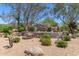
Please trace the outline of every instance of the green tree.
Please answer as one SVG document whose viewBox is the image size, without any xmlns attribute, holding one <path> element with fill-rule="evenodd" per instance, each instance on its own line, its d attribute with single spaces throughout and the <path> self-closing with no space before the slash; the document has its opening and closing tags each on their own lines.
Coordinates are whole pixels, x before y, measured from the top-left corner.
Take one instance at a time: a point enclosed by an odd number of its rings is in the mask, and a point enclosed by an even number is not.
<svg viewBox="0 0 79 59">
<path fill-rule="evenodd" d="M 19 31 L 19 27 L 21 26 L 19 26 L 21 22 L 22 24 L 23 22 L 25 30 L 28 30 L 30 24 L 31 25 L 35 23 L 45 15 L 44 13 L 40 15 L 40 13 L 42 13 L 46 8 L 46 6 L 42 4 L 38 4 L 34 3 L 35 4 L 31 3 L 25 3 L 27 4 L 23 3 L 24 4 L 18 3 L 19 4 L 13 3 L 15 4 L 4 4 L 11 7 L 11 9 L 9 13 L 8 12 L 8 16 L 9 18 L 17 21 L 17 25 L 18 27 L 17 27 Z"/>
<path fill-rule="evenodd" d="M 13 4 L 7 3 L 9 4 L 1 4 L 6 6 L 4 7 L 8 7 L 7 6 L 11 9 L 8 11 L 8 13 L 3 12 L 3 15 L 0 15 L 0 17 L 4 19 L 9 22 L 11 20 L 17 24 L 17 28 L 19 31 L 20 24 L 23 23 L 25 31 L 26 30 L 30 27 L 28 26 L 34 24 L 46 15 L 45 13 L 42 13 L 48 8 L 44 5 L 46 4 L 34 3 L 11 3 Z M 41 15 L 40 16 L 40 14 L 41 14 Z M 9 19 L 9 20 L 8 21 L 8 19 Z"/>
<path fill-rule="evenodd" d="M 50 10 L 54 12 L 53 13 L 57 19 L 60 19 L 67 27 L 68 25 L 69 31 L 69 32 L 73 34 L 74 33 L 76 28 L 77 28 L 77 22 L 79 18 L 79 4 L 71 4 L 65 3 L 67 4 L 60 3 L 62 4 L 55 4 L 55 6 Z"/>
<path fill-rule="evenodd" d="M 41 22 L 44 24 L 50 24 L 52 26 L 57 26 L 57 23 L 51 18 L 48 17 L 46 18 Z"/>
</svg>

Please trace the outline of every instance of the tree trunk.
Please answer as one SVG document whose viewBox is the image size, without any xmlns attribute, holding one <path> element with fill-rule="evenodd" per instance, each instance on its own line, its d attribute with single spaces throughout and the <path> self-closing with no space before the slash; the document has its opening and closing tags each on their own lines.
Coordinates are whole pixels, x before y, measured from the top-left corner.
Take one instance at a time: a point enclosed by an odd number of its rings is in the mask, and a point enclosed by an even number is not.
<svg viewBox="0 0 79 59">
<path fill-rule="evenodd" d="M 70 33 L 72 34 L 72 38 L 75 38 L 76 37 L 74 29 L 70 27 Z"/>
<path fill-rule="evenodd" d="M 20 21 L 18 19 L 17 24 L 17 28 L 19 32 Z"/>
</svg>

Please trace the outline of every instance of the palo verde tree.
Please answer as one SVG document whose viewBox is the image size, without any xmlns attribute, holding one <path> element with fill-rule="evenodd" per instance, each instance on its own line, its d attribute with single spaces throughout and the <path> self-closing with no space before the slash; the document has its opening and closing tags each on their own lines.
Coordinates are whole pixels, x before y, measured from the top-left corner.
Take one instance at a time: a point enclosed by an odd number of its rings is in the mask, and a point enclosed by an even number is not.
<svg viewBox="0 0 79 59">
<path fill-rule="evenodd" d="M 9 18 L 12 18 L 16 20 L 17 22 L 18 28 L 19 30 L 19 26 L 21 22 L 22 23 L 24 24 L 25 30 L 28 29 L 29 25 L 30 23 L 30 25 L 33 24 L 43 17 L 43 16 L 46 14 L 41 12 L 45 12 L 44 11 L 46 8 L 47 7 L 42 4 L 35 4 L 37 3 L 33 4 L 32 3 L 26 4 L 22 4 L 18 3 L 20 4 L 9 4 L 7 5 L 11 7 L 11 13 L 10 11 L 9 16 L 12 16 Z M 42 14 L 41 15 L 41 13 L 42 13 Z"/>
<path fill-rule="evenodd" d="M 23 4 L 24 7 L 22 8 L 24 12 L 23 12 L 23 20 L 25 25 L 25 27 L 28 31 L 29 25 L 35 24 L 37 22 L 46 15 L 44 11 L 48 8 L 45 5 L 42 4 L 33 4 L 32 2 L 31 4 L 27 4 L 27 5 L 26 4 Z M 26 7 L 26 6 L 28 6 Z M 26 5 L 26 6 L 25 5 Z"/>
<path fill-rule="evenodd" d="M 17 24 L 17 29 L 19 30 L 20 21 L 21 11 L 21 4 L 1 4 L 4 6 L 9 8 L 9 10 L 6 14 L 4 10 L 3 13 L 2 12 L 1 17 L 3 20 L 4 21 L 9 23 L 11 21 L 12 22 L 16 22 Z"/>
<path fill-rule="evenodd" d="M 42 22 L 44 24 L 48 24 L 53 27 L 58 25 L 57 24 L 52 18 L 49 17 L 46 17 Z"/>
<path fill-rule="evenodd" d="M 55 4 L 53 8 L 50 10 L 54 12 L 53 13 L 57 19 L 61 20 L 63 24 L 64 23 L 69 29 L 69 31 L 71 34 L 75 34 L 74 33 L 77 27 L 77 22 L 79 19 L 79 4 L 67 4 L 69 3 L 64 4 L 60 3 L 62 4 Z"/>
</svg>

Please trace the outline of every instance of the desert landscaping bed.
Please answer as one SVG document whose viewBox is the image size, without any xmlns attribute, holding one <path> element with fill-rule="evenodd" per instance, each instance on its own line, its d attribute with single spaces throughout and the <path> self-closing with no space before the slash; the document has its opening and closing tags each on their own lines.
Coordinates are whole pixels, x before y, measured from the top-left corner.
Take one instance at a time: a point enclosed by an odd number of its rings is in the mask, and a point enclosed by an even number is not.
<svg viewBox="0 0 79 59">
<path fill-rule="evenodd" d="M 25 55 L 24 50 L 27 48 L 35 47 L 39 47 L 43 49 L 45 57 L 46 56 L 71 56 L 75 55 L 75 56 L 79 55 L 79 38 L 73 39 L 72 38 L 70 42 L 68 42 L 68 47 L 66 48 L 60 48 L 56 47 L 55 42 L 56 39 L 54 38 L 52 38 L 52 45 L 50 46 L 42 46 L 40 42 L 39 43 L 39 38 L 35 38 L 26 40 L 22 40 L 18 43 L 14 44 L 15 45 L 11 48 L 7 49 L 5 48 L 8 44 L 9 46 L 7 38 L 3 39 L 5 38 L 0 37 L 0 55 L 8 56 L 6 55 L 11 56 L 24 56 Z"/>
</svg>

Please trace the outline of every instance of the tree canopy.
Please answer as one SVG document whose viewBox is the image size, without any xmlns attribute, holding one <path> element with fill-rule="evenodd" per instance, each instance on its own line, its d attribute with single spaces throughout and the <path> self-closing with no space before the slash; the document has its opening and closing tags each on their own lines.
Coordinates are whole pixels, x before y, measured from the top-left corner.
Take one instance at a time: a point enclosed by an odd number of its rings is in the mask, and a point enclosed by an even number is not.
<svg viewBox="0 0 79 59">
<path fill-rule="evenodd" d="M 46 18 L 41 22 L 44 24 L 48 24 L 52 26 L 56 26 L 58 24 L 51 18 L 48 17 Z"/>
<path fill-rule="evenodd" d="M 65 3 L 67 4 L 60 3 L 62 4 L 55 4 L 54 8 L 51 9 L 51 11 L 53 11 L 54 16 L 58 19 L 62 21 L 62 23 L 63 23 L 68 26 L 69 30 L 70 33 L 74 33 L 74 31 L 77 27 L 77 23 L 79 20 L 79 6 L 78 8 L 79 4 L 71 4 Z"/>
<path fill-rule="evenodd" d="M 75 33 L 73 32 L 77 29 L 77 25 L 79 21 L 79 4 L 75 4 L 74 2 L 74 4 L 70 3 L 62 3 L 48 4 L 32 3 L 23 3 L 25 4 L 20 3 L 16 4 L 18 3 L 15 3 L 11 4 L 5 4 L 5 5 L 10 7 L 10 11 L 7 13 L 3 13 L 3 15 L 0 15 L 0 17 L 5 18 L 8 22 L 7 18 L 8 19 L 12 20 L 16 22 L 18 26 L 17 25 L 18 30 L 20 26 L 19 26 L 21 22 L 23 24 L 25 29 L 27 29 L 29 27 L 29 23 L 30 25 L 34 24 L 43 18 L 45 18 L 45 21 L 44 19 L 42 23 L 46 23 L 52 25 L 50 26 L 55 26 L 59 23 L 57 23 L 55 21 L 56 18 L 57 22 L 58 22 L 59 19 L 62 23 L 60 24 L 63 24 L 67 26 L 68 29 L 69 27 L 69 32 L 71 33 Z M 47 17 L 47 16 L 51 16 L 52 18 Z M 48 5 L 50 6 L 48 8 L 47 4 Z"/>
</svg>

